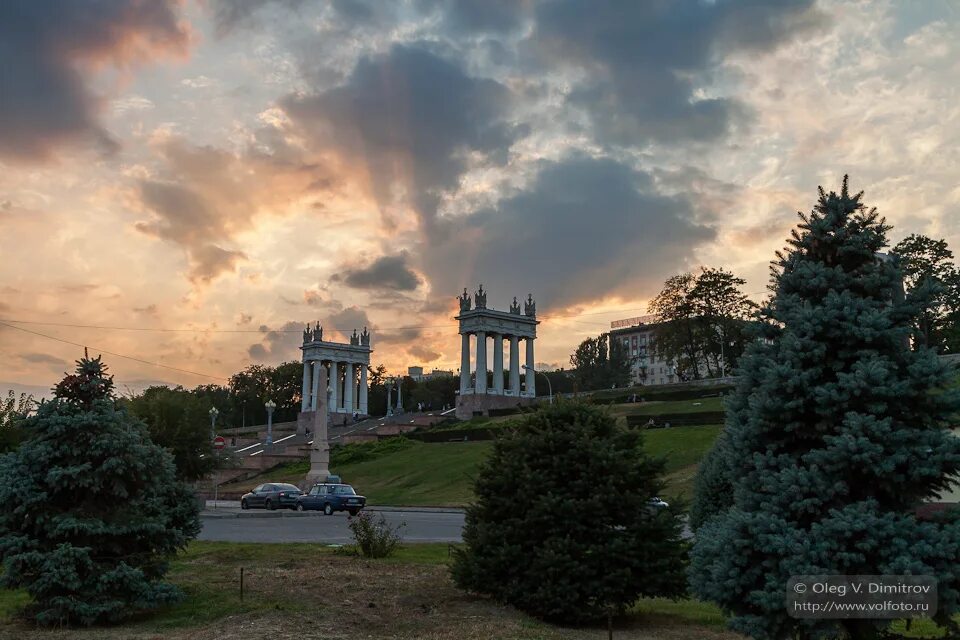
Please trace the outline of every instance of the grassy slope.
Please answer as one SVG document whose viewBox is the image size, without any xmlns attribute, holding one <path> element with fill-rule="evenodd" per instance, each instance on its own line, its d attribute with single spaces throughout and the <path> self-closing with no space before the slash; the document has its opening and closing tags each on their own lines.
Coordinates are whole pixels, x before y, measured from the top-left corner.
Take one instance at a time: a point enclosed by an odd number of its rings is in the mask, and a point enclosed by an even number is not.
<svg viewBox="0 0 960 640">
<path fill-rule="evenodd" d="M 644 432 L 645 447 L 652 455 L 664 457 L 667 462 L 665 479 L 666 483 L 665 496 L 672 498 L 682 497 L 689 501 L 693 496 L 693 481 L 700 461 L 711 447 L 719 434 L 722 427 L 718 425 L 678 427 L 667 429 L 652 429 Z"/>
<path fill-rule="evenodd" d="M 374 504 L 453 506 L 466 504 L 472 496 L 472 477 L 492 446 L 492 442 L 452 443 L 425 443 L 415 442 L 412 446 L 377 459 L 352 464 L 334 465 L 332 470 L 354 485 Z"/>
<path fill-rule="evenodd" d="M 458 443 L 427 443 L 413 442 L 407 448 L 367 461 L 332 465 L 332 472 L 340 475 L 368 498 L 371 504 L 388 505 L 459 506 L 468 503 L 472 494 L 471 485 L 477 469 L 492 447 L 492 441 Z M 645 446 L 651 454 L 666 459 L 666 483 L 665 497 L 692 496 L 692 484 L 698 462 L 711 446 L 719 432 L 719 426 L 695 426 L 645 431 Z M 261 482 L 300 482 L 310 466 L 306 460 L 288 464 L 246 481 L 223 486 L 224 490 L 248 490 Z"/>
<path fill-rule="evenodd" d="M 652 401 L 612 405 L 610 410 L 616 415 L 659 415 L 675 413 L 691 413 L 724 411 L 723 398 L 719 397 L 712 397 L 695 400 L 665 402 L 659 401 Z"/>
</svg>

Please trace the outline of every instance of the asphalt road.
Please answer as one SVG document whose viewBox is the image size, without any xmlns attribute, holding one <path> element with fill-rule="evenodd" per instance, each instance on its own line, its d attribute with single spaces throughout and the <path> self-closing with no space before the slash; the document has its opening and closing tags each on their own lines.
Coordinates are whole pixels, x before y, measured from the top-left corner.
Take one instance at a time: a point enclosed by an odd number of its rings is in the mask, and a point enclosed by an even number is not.
<svg viewBox="0 0 960 640">
<path fill-rule="evenodd" d="M 243 542 L 314 542 L 343 544 L 352 542 L 352 537 L 347 526 L 347 513 L 338 513 L 328 516 L 311 514 L 303 517 L 253 517 L 202 517 L 203 528 L 199 536 L 200 540 Z M 405 523 L 400 533 L 406 542 L 459 542 L 464 521 L 463 512 L 370 511 L 376 517 L 382 514 L 392 526 Z"/>
</svg>

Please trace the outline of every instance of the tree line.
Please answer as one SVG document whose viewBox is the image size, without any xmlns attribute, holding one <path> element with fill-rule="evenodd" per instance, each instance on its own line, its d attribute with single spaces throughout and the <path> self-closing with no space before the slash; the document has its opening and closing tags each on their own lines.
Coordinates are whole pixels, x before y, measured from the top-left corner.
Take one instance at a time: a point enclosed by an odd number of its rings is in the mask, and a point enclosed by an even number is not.
<svg viewBox="0 0 960 640">
<path fill-rule="evenodd" d="M 733 375 L 749 342 L 758 336 L 758 311 L 762 308 L 744 293 L 744 279 L 722 268 L 701 267 L 699 271 L 677 274 L 667 279 L 659 292 L 650 302 L 648 310 L 655 318 L 652 343 L 646 354 L 671 363 L 678 382 Z M 960 270 L 946 241 L 913 233 L 893 247 L 889 253 L 902 278 L 903 296 L 912 313 L 911 349 L 933 348 L 938 354 L 960 353 Z M 632 382 L 631 368 L 643 354 L 635 355 L 609 332 L 580 343 L 569 359 L 573 369 L 569 374 L 579 391 L 627 386 Z M 645 383 L 645 368 L 640 366 L 640 381 Z"/>
</svg>

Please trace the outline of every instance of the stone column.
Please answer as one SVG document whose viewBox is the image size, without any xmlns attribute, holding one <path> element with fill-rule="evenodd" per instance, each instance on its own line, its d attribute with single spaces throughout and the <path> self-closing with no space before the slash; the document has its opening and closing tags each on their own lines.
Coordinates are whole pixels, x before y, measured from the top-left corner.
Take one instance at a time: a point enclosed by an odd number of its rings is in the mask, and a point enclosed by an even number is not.
<svg viewBox="0 0 960 640">
<path fill-rule="evenodd" d="M 461 361 L 460 376 L 460 394 L 463 395 L 469 391 L 470 387 L 470 337 L 468 333 L 462 333 L 462 340 Z"/>
<path fill-rule="evenodd" d="M 402 392 L 402 386 L 403 378 L 399 377 L 397 380 L 397 411 L 403 413 Z"/>
<path fill-rule="evenodd" d="M 310 411 L 317 411 L 318 404 L 322 404 L 319 400 L 319 385 L 321 377 L 321 373 L 320 370 L 323 365 L 318 359 L 312 362 L 313 367 L 310 400 Z M 325 394 L 325 389 L 321 391 Z"/>
<path fill-rule="evenodd" d="M 526 395 L 530 397 L 536 397 L 535 385 L 534 340 L 533 338 L 526 338 L 526 364 L 528 368 L 526 370 Z"/>
<path fill-rule="evenodd" d="M 339 409 L 340 405 L 339 400 L 339 363 L 334 361 L 330 362 L 329 384 L 331 392 L 329 411 L 332 413 L 339 413 Z"/>
<path fill-rule="evenodd" d="M 510 335 L 510 359 L 509 363 L 510 371 L 509 375 L 510 377 L 509 383 L 510 395 L 521 396 L 520 384 L 519 345 L 519 337 L 515 335 Z"/>
<path fill-rule="evenodd" d="M 476 366 L 475 393 L 480 394 L 485 394 L 487 389 L 486 343 L 486 333 L 481 331 L 476 333 Z"/>
<path fill-rule="evenodd" d="M 357 380 L 359 373 L 359 371 L 365 369 L 365 365 L 361 363 L 354 364 L 354 374 L 351 380 L 351 389 L 353 396 L 353 406 L 355 411 L 359 412 L 359 386 Z"/>
<path fill-rule="evenodd" d="M 494 341 L 493 364 L 493 387 L 495 395 L 504 395 L 503 353 L 503 334 L 494 334 Z"/>
<path fill-rule="evenodd" d="M 307 412 L 311 406 L 311 363 L 304 361 L 303 368 L 302 395 L 301 412 Z"/>
<path fill-rule="evenodd" d="M 358 412 L 364 415 L 369 415 L 368 406 L 368 390 L 367 369 L 367 365 L 361 365 L 360 374 L 360 380 L 358 394 Z"/>
<path fill-rule="evenodd" d="M 352 415 L 354 404 L 354 377 L 353 362 L 346 362 L 344 365 L 344 380 L 343 403 L 344 413 Z"/>
</svg>

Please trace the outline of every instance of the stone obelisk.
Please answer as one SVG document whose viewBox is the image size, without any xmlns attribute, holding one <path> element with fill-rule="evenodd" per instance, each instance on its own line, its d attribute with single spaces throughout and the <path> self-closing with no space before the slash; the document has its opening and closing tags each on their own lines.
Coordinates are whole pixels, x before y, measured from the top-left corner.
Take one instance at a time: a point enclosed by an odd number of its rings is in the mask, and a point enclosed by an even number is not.
<svg viewBox="0 0 960 640">
<path fill-rule="evenodd" d="M 325 366 L 319 366 L 319 380 L 316 386 L 318 390 L 316 404 L 316 409 L 313 416 L 312 427 L 313 442 L 310 452 L 311 467 L 306 477 L 306 484 L 307 488 L 318 482 L 322 482 L 326 480 L 329 474 L 328 408 L 327 393 L 327 372 Z"/>
</svg>

